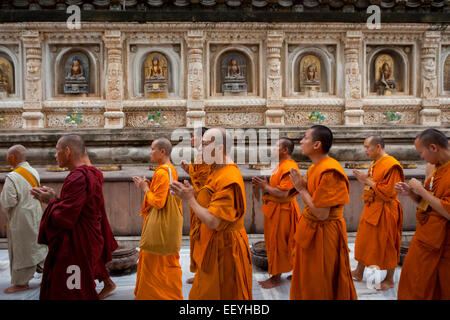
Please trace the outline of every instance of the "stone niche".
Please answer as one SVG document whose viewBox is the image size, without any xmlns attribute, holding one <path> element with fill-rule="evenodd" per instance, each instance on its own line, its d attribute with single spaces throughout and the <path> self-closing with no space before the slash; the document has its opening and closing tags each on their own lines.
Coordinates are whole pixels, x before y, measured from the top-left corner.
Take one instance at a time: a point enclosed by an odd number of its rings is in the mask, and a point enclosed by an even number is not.
<svg viewBox="0 0 450 320">
<path fill-rule="evenodd" d="M 62 45 L 50 45 L 51 61 L 54 61 L 53 68 L 51 73 L 52 77 L 46 80 L 52 84 L 53 89 L 50 96 L 55 97 L 73 97 L 78 99 L 81 97 L 99 97 L 101 92 L 100 87 L 100 71 L 101 67 L 100 60 L 100 45 L 76 45 L 69 47 Z"/>
<path fill-rule="evenodd" d="M 411 72 L 412 54 L 412 46 L 366 46 L 367 59 L 366 60 L 368 73 L 367 74 L 367 90 L 366 95 L 383 97 L 381 96 L 404 95 L 413 95 L 413 86 L 415 75 Z"/>
<path fill-rule="evenodd" d="M 0 100 L 18 98 L 20 95 L 20 89 L 21 77 L 20 70 L 15 66 L 20 66 L 19 59 L 18 55 L 19 49 L 17 45 L 12 45 L 6 46 L 0 45 Z"/>
<path fill-rule="evenodd" d="M 223 96 L 229 97 L 236 96 L 257 96 L 259 93 L 258 86 L 259 72 L 258 68 L 259 62 L 258 53 L 259 55 L 259 49 L 257 45 L 235 45 L 231 46 L 227 45 L 211 44 L 210 47 L 210 96 L 214 97 Z"/>
<path fill-rule="evenodd" d="M 442 84 L 441 89 L 442 87 L 442 95 L 450 95 L 450 46 L 444 46 L 442 52 L 442 61 L 440 71 L 441 69 L 440 76 L 440 81 Z"/>
<path fill-rule="evenodd" d="M 336 95 L 335 71 L 336 67 L 336 45 L 319 45 L 314 47 L 299 45 L 288 45 L 288 51 L 287 76 L 287 96 L 299 96 L 310 97 Z"/>
<path fill-rule="evenodd" d="M 132 44 L 129 46 L 128 85 L 130 98 L 155 99 L 177 97 L 182 97 L 183 93 L 183 88 L 180 84 L 183 80 L 182 63 L 180 53 L 181 48 L 180 44 L 162 44 L 157 46 L 153 46 L 137 44 Z"/>
</svg>

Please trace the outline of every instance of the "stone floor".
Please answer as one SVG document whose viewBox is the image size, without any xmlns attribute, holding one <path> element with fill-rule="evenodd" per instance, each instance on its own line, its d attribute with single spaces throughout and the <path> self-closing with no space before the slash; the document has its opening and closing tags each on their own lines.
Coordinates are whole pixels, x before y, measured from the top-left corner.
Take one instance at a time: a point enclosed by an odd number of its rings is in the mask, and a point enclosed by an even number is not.
<svg viewBox="0 0 450 320">
<path fill-rule="evenodd" d="M 3 293 L 4 289 L 10 286 L 10 278 L 8 254 L 7 250 L 0 250 L 0 300 L 37 300 L 39 297 L 39 287 L 41 275 L 36 273 L 34 279 L 30 281 L 30 285 L 31 289 L 23 292 L 7 295 Z M 268 277 L 266 272 L 255 266 L 253 268 L 253 300 L 285 300 L 289 299 L 290 281 L 286 280 L 287 273 L 282 276 L 282 282 L 281 286 L 271 289 L 263 289 L 259 286 L 258 281 L 264 280 Z M 387 291 L 378 291 L 374 289 L 369 289 L 366 283 L 367 272 L 365 273 L 363 282 L 354 282 L 359 299 L 364 300 L 391 300 L 396 299 L 398 282 L 402 268 L 398 267 L 395 272 L 394 280 L 395 278 L 396 287 Z M 106 299 L 110 300 L 130 300 L 135 298 L 133 292 L 136 279 L 136 273 L 118 277 L 111 277 L 118 287 L 111 296 Z M 189 272 L 189 246 L 184 243 L 180 253 L 180 258 L 183 274 L 183 297 L 187 299 L 191 285 L 186 284 L 186 280 L 194 275 Z M 349 237 L 350 259 L 351 268 L 354 269 L 357 263 L 354 259 L 354 244 Z M 250 244 L 262 239 L 262 235 L 249 235 L 250 240 Z M 102 288 L 102 283 L 97 288 L 99 292 Z M 385 275 L 385 271 L 381 275 L 382 279 Z"/>
</svg>

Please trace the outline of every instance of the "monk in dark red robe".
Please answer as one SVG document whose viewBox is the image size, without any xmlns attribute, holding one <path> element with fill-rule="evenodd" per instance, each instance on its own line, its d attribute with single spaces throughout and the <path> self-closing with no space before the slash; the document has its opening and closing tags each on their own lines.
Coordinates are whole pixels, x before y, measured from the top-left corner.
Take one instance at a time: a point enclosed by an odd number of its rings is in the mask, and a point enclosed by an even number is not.
<svg viewBox="0 0 450 320">
<path fill-rule="evenodd" d="M 72 135 L 63 136 L 58 142 L 56 159 L 60 167 L 68 167 L 70 171 L 64 182 L 61 192 L 60 198 L 51 200 L 41 220 L 38 243 L 48 245 L 49 251 L 45 261 L 40 294 L 40 300 L 53 299 L 75 300 L 80 299 L 100 299 L 96 289 L 95 278 L 106 276 L 104 264 L 111 259 L 111 253 L 117 246 L 106 218 L 102 189 L 103 176 L 95 167 L 85 165 L 82 158 L 85 150 L 84 143 L 80 136 Z"/>
</svg>

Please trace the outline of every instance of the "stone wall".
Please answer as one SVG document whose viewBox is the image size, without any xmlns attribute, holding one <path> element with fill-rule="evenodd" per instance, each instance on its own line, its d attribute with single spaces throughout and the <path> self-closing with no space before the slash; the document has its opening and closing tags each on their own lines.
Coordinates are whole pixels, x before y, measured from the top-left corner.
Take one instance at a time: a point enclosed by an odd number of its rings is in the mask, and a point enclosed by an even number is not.
<svg viewBox="0 0 450 320">
<path fill-rule="evenodd" d="M 64 128 L 66 115 L 76 113 L 84 117 L 78 128 L 150 128 L 154 125 L 147 119 L 148 113 L 159 108 L 167 118 L 162 126 L 168 128 L 193 127 L 195 123 L 211 126 L 254 127 L 296 127 L 310 125 L 308 116 L 312 110 L 321 111 L 325 116 L 324 124 L 353 126 L 384 125 L 383 111 L 401 112 L 402 118 L 398 125 L 440 126 L 449 124 L 450 106 L 450 89 L 446 88 L 445 73 L 449 72 L 450 30 L 439 30 L 428 24 L 383 23 L 381 29 L 368 29 L 366 24 L 352 23 L 190 23 L 186 22 L 132 23 L 110 23 L 84 22 L 80 30 L 69 30 L 65 23 L 50 22 L 0 23 L 0 53 L 9 57 L 14 69 L 14 91 L 0 99 L 0 130 L 20 129 Z M 73 49 L 81 50 L 91 57 L 95 83 L 93 91 L 86 96 L 58 94 L 55 90 L 58 73 L 62 72 L 57 63 L 60 53 Z M 219 95 L 213 90 L 217 75 L 215 67 L 220 52 L 241 51 L 251 62 L 252 91 L 239 97 Z M 141 96 L 137 87 L 141 71 L 138 66 L 139 56 L 154 51 L 165 53 L 173 69 L 172 90 L 166 98 L 151 99 Z M 371 91 L 373 55 L 384 50 L 398 56 L 398 82 L 403 91 L 387 96 L 380 96 Z M 304 93 L 294 88 L 299 71 L 294 67 L 298 58 L 305 52 L 316 54 L 324 62 L 326 91 Z"/>
</svg>

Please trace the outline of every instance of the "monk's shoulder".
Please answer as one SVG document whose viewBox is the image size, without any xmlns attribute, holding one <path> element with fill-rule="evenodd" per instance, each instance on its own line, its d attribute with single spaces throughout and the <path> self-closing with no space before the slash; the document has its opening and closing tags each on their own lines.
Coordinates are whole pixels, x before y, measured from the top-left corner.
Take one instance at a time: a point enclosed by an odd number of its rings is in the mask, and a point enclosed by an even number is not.
<svg viewBox="0 0 450 320">
<path fill-rule="evenodd" d="M 317 174 L 321 176 L 326 175 L 324 174 L 329 175 L 333 174 L 343 178 L 346 180 L 348 179 L 347 175 L 346 175 L 344 170 L 340 163 L 335 159 L 330 157 L 329 157 L 322 163 L 323 164 L 316 169 L 318 169 L 316 173 Z"/>
<path fill-rule="evenodd" d="M 236 165 L 227 165 L 210 178 L 208 181 L 216 190 L 221 190 L 226 188 L 234 184 L 243 185 L 243 178 L 241 173 Z"/>
<path fill-rule="evenodd" d="M 296 161 L 292 159 L 288 159 L 283 162 L 279 169 L 282 176 L 288 173 L 289 173 L 292 168 L 299 170 L 299 169 L 298 165 Z"/>
<path fill-rule="evenodd" d="M 392 156 L 388 156 L 384 158 L 382 164 L 383 162 L 383 166 L 388 170 L 392 169 L 393 167 L 397 167 L 401 169 L 402 169 L 402 167 L 399 161 Z"/>
</svg>

